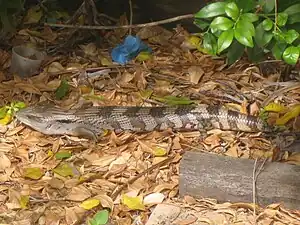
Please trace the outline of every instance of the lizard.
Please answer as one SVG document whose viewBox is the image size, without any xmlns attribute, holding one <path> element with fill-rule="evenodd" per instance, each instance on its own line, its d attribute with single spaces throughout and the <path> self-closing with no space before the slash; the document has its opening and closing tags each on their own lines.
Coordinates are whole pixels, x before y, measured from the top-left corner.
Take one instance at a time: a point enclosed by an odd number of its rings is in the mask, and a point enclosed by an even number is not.
<svg viewBox="0 0 300 225">
<path fill-rule="evenodd" d="M 156 130 L 161 131 L 170 128 L 173 130 L 207 130 L 213 128 L 224 130 L 240 131 L 247 132 L 260 132 L 269 131 L 270 129 L 263 120 L 255 116 L 243 114 L 237 111 L 230 110 L 222 106 L 216 105 L 197 104 L 197 105 L 164 106 L 154 107 L 126 106 L 93 106 L 82 109 L 74 109 L 66 110 L 53 105 L 37 105 L 24 108 L 18 111 L 15 116 L 19 121 L 35 130 L 47 135 L 67 135 L 85 137 L 92 139 L 97 140 L 100 135 L 109 130 L 118 133 L 123 131 L 140 132 L 148 132 Z"/>
</svg>

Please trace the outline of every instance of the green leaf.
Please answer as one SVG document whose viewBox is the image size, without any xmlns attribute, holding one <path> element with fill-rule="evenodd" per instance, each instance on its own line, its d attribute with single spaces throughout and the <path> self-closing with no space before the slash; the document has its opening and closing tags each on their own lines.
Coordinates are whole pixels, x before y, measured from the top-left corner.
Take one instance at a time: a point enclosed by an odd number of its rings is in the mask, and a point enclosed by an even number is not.
<svg viewBox="0 0 300 225">
<path fill-rule="evenodd" d="M 222 30 L 214 30 L 214 32 L 212 32 L 216 38 L 219 38 L 222 33 Z"/>
<path fill-rule="evenodd" d="M 248 47 L 253 47 L 253 41 L 252 36 L 256 35 L 255 34 L 255 30 L 253 24 L 248 21 L 240 20 L 237 23 L 236 28 L 234 31 L 234 36 L 238 42 Z"/>
<path fill-rule="evenodd" d="M 262 0 L 258 3 L 263 6 L 263 9 L 264 13 L 269 13 L 273 11 L 275 7 L 275 1 L 273 0 Z"/>
<path fill-rule="evenodd" d="M 26 104 L 23 102 L 15 102 L 13 105 L 14 110 L 18 110 L 26 107 Z"/>
<path fill-rule="evenodd" d="M 282 55 L 287 45 L 286 43 L 275 43 L 275 44 L 272 49 L 272 51 L 271 49 L 273 56 L 276 58 L 274 59 L 280 60 L 282 59 Z"/>
<path fill-rule="evenodd" d="M 290 64 L 291 65 L 295 65 L 297 62 L 299 58 L 299 50 L 298 48 L 294 46 L 289 46 L 291 47 L 286 48 L 284 52 L 283 53 L 282 57 L 286 63 Z"/>
<path fill-rule="evenodd" d="M 166 103 L 168 105 L 188 105 L 193 103 L 195 102 L 185 97 L 170 96 L 166 96 L 162 98 L 163 97 L 153 96 L 152 97 L 152 98 L 158 101 Z"/>
<path fill-rule="evenodd" d="M 248 12 L 254 9 L 255 9 L 256 3 L 256 1 L 254 0 L 237 0 L 235 1 L 238 6 L 238 8 L 242 10 L 244 12 Z"/>
<path fill-rule="evenodd" d="M 225 14 L 225 9 L 226 3 L 224 2 L 214 2 L 216 3 L 212 3 L 204 7 L 198 12 L 195 15 L 196 18 L 208 18 L 217 16 Z"/>
<path fill-rule="evenodd" d="M 59 160 L 62 159 L 70 158 L 72 155 L 73 154 L 69 151 L 63 150 L 62 151 L 58 151 L 55 155 L 55 158 Z"/>
<path fill-rule="evenodd" d="M 225 10 L 226 15 L 230 17 L 231 18 L 236 21 L 239 15 L 239 9 L 237 5 L 235 4 L 237 3 L 231 2 L 227 4 L 226 3 Z"/>
<path fill-rule="evenodd" d="M 141 51 L 136 57 L 135 59 L 139 62 L 144 62 L 151 59 L 152 57 L 152 53 L 151 53 L 148 51 Z"/>
<path fill-rule="evenodd" d="M 69 85 L 68 81 L 64 80 L 62 80 L 60 85 L 57 89 L 55 93 L 56 99 L 62 100 L 61 99 L 66 96 L 69 90 Z"/>
<path fill-rule="evenodd" d="M 286 42 L 284 33 L 279 30 L 277 30 L 274 32 L 273 33 L 275 40 L 279 41 L 280 42 Z"/>
<path fill-rule="evenodd" d="M 231 44 L 233 40 L 234 34 L 234 33 L 233 29 L 229 29 L 231 30 L 224 31 L 220 36 L 218 39 L 217 43 L 218 45 L 218 54 L 222 52 L 224 50 L 228 48 Z"/>
<path fill-rule="evenodd" d="M 269 18 L 265 19 L 262 23 L 262 25 L 265 31 L 270 31 L 273 27 L 273 21 L 270 19 Z"/>
<path fill-rule="evenodd" d="M 286 13 L 290 16 L 295 14 L 299 14 L 300 12 L 300 3 L 296 4 L 295 4 L 291 6 L 284 10 L 284 13 Z"/>
<path fill-rule="evenodd" d="M 236 24 L 236 29 L 243 30 L 246 32 L 250 32 L 251 36 L 254 36 L 255 34 L 255 30 L 254 26 L 250 21 L 244 20 L 239 20 Z"/>
<path fill-rule="evenodd" d="M 227 30 L 233 27 L 234 23 L 233 21 L 225 17 L 217 17 L 211 22 L 210 27 L 214 29 L 225 30 Z"/>
<path fill-rule="evenodd" d="M 102 211 L 97 212 L 89 222 L 90 225 L 103 225 L 107 224 L 109 218 L 109 214 L 108 210 L 100 210 Z"/>
<path fill-rule="evenodd" d="M 288 17 L 288 24 L 290 24 L 299 23 L 300 21 L 300 14 L 294 14 Z"/>
<path fill-rule="evenodd" d="M 299 36 L 299 34 L 296 30 L 292 29 L 290 30 L 289 30 L 284 34 L 286 42 L 289 44 L 292 44 Z"/>
<path fill-rule="evenodd" d="M 252 13 L 245 13 L 240 16 L 241 20 L 243 20 L 251 22 L 256 22 L 259 18 L 256 14 Z"/>
<path fill-rule="evenodd" d="M 227 64 L 231 65 L 232 64 L 234 63 L 241 58 L 244 53 L 244 46 L 235 40 L 234 39 L 231 45 L 228 50 L 227 55 Z"/>
<path fill-rule="evenodd" d="M 286 13 L 278 13 L 277 18 L 277 25 L 281 27 L 285 25 L 288 19 L 288 14 Z"/>
<path fill-rule="evenodd" d="M 8 109 L 8 107 L 6 106 L 4 106 L 0 108 L 0 119 L 2 119 L 6 116 Z"/>
<path fill-rule="evenodd" d="M 265 29 L 263 27 L 263 22 L 256 26 L 256 27 L 254 39 L 256 43 L 259 47 L 263 47 L 267 45 L 272 39 L 273 37 L 273 33 L 269 31 L 265 31 Z"/>
<path fill-rule="evenodd" d="M 210 27 L 208 26 L 211 24 L 206 21 L 196 18 L 194 21 L 194 24 L 202 30 L 207 29 L 205 28 Z"/>
<path fill-rule="evenodd" d="M 205 33 L 203 37 L 203 50 L 206 51 L 204 52 L 212 55 L 216 55 L 217 51 L 217 43 L 216 39 L 214 35 L 209 33 Z"/>
<path fill-rule="evenodd" d="M 248 47 L 253 47 L 253 40 L 251 35 L 248 31 L 248 33 L 243 33 L 243 30 L 239 30 L 237 28 L 234 32 L 234 36 L 238 42 Z"/>
</svg>

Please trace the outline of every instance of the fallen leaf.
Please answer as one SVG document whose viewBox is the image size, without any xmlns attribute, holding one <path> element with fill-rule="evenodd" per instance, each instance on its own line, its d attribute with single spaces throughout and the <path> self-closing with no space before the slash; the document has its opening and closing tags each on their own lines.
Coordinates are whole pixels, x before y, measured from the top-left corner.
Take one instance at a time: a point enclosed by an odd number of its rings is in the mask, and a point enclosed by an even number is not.
<svg viewBox="0 0 300 225">
<path fill-rule="evenodd" d="M 278 103 L 271 103 L 267 105 L 263 108 L 263 109 L 268 112 L 280 112 L 288 110 L 286 109 L 288 108 L 283 105 Z"/>
<path fill-rule="evenodd" d="M 57 151 L 59 152 L 55 153 L 55 158 L 58 159 L 63 159 L 70 158 L 72 155 L 73 154 L 69 151 L 63 150 L 61 151 Z"/>
<path fill-rule="evenodd" d="M 113 200 L 112 199 L 112 198 L 107 195 L 99 194 L 101 195 L 97 195 L 92 198 L 100 200 L 100 203 L 102 207 L 111 209 L 112 210 L 113 210 L 114 204 Z"/>
<path fill-rule="evenodd" d="M 104 155 L 106 156 L 102 156 L 101 158 L 93 160 L 92 162 L 91 160 L 92 165 L 100 167 L 100 168 L 103 167 L 110 165 L 116 158 L 116 156 L 114 155 Z"/>
<path fill-rule="evenodd" d="M 292 164 L 299 165 L 300 165 L 300 153 L 296 152 L 298 153 L 294 153 L 289 156 L 288 157 L 286 160 L 287 162 Z"/>
<path fill-rule="evenodd" d="M 238 153 L 238 145 L 236 144 L 232 146 L 225 152 L 225 155 L 233 157 L 238 158 L 239 154 Z"/>
<path fill-rule="evenodd" d="M 100 210 L 102 211 L 97 212 L 89 222 L 90 225 L 103 225 L 107 224 L 109 218 L 109 214 L 108 210 Z"/>
<path fill-rule="evenodd" d="M 138 196 L 136 197 L 132 197 L 128 196 L 125 194 L 123 194 L 122 197 L 122 203 L 128 207 L 129 209 L 136 210 L 145 210 L 145 207 L 142 201 L 142 198 Z"/>
<path fill-rule="evenodd" d="M 87 200 L 86 200 L 80 204 L 80 207 L 85 208 L 83 209 L 89 210 L 99 205 L 100 204 L 100 200 L 96 199 L 89 199 Z"/>
<path fill-rule="evenodd" d="M 73 187 L 71 191 L 66 197 L 66 199 L 73 201 L 83 201 L 91 197 L 92 194 L 91 193 L 85 186 L 81 185 L 75 187 Z"/>
<path fill-rule="evenodd" d="M 62 189 L 64 186 L 64 182 L 61 180 L 55 177 L 54 177 L 50 180 L 49 180 L 48 184 L 53 188 L 58 189 Z"/>
<path fill-rule="evenodd" d="M 29 201 L 29 196 L 27 195 L 21 195 L 20 201 L 20 205 L 22 209 L 26 209 L 28 205 Z"/>
<path fill-rule="evenodd" d="M 299 116 L 300 112 L 300 105 L 297 105 L 292 108 L 286 113 L 281 117 L 279 117 L 276 121 L 276 125 L 284 125 L 290 120 L 298 116 Z"/>
<path fill-rule="evenodd" d="M 57 89 L 55 93 L 56 99 L 60 100 L 67 95 L 67 94 L 69 90 L 69 85 L 68 81 L 64 80 L 62 80 L 60 85 Z"/>
<path fill-rule="evenodd" d="M 64 177 L 71 176 L 71 177 L 74 176 L 73 168 L 68 164 L 66 163 L 63 163 L 59 164 L 55 169 L 54 167 L 53 172 L 59 174 L 59 175 Z"/>
<path fill-rule="evenodd" d="M 4 171 L 6 169 L 11 167 L 11 162 L 8 157 L 4 153 L 0 152 L 0 171 Z"/>
<path fill-rule="evenodd" d="M 167 154 L 167 150 L 163 148 L 160 147 L 156 147 L 156 149 L 155 147 L 153 151 L 154 155 L 155 156 L 165 156 Z"/>
<path fill-rule="evenodd" d="M 199 66 L 190 66 L 192 67 L 188 68 L 188 72 L 190 77 L 190 81 L 195 84 L 198 84 L 200 80 L 204 74 L 204 70 Z"/>
<path fill-rule="evenodd" d="M 47 72 L 54 73 L 62 72 L 66 70 L 65 69 L 59 62 L 53 62 L 48 66 L 47 71 Z"/>
<path fill-rule="evenodd" d="M 196 204 L 197 203 L 196 199 L 191 196 L 185 195 L 187 196 L 184 196 L 185 203 L 186 202 L 189 204 Z"/>
<path fill-rule="evenodd" d="M 44 174 L 44 173 L 41 168 L 37 168 L 31 167 L 33 168 L 26 168 L 24 171 L 24 177 L 30 178 L 36 180 L 40 179 Z"/>
</svg>

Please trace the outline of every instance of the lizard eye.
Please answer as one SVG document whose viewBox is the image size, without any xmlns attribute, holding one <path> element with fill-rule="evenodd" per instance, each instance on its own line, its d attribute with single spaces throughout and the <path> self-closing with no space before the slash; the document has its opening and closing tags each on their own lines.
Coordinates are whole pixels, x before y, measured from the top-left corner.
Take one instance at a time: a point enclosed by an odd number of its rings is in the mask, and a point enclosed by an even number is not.
<svg viewBox="0 0 300 225">
<path fill-rule="evenodd" d="M 43 122 L 40 120 L 42 119 L 38 117 L 33 115 L 28 115 L 28 117 L 27 115 L 28 119 L 39 122 Z"/>
</svg>

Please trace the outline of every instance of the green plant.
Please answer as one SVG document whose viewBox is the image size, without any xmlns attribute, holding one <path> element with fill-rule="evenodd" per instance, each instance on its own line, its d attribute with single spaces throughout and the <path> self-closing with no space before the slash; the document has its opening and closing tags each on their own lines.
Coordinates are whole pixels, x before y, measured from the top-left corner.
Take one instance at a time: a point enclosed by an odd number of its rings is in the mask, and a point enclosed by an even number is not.
<svg viewBox="0 0 300 225">
<path fill-rule="evenodd" d="M 279 6 L 281 1 L 277 0 L 228 0 L 230 1 L 215 2 L 203 7 L 200 11 L 195 14 L 195 19 L 194 23 L 203 31 L 203 40 L 199 49 L 204 52 L 213 55 L 227 54 L 227 60 L 229 64 L 233 63 L 243 55 L 245 50 L 250 60 L 255 62 L 261 60 L 266 53 L 271 53 L 277 59 L 282 59 L 287 63 L 293 65 L 297 63 L 300 53 L 300 40 L 299 36 L 300 26 L 300 1 L 293 1 L 285 2 L 284 7 Z"/>
</svg>

